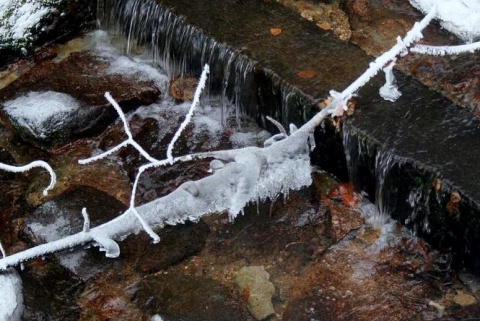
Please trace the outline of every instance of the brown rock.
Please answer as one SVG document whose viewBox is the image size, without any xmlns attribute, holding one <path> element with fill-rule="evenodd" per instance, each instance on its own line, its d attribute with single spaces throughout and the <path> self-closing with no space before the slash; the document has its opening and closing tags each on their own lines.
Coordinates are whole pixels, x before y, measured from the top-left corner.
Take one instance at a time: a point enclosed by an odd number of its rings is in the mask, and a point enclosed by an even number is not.
<svg viewBox="0 0 480 321">
<path fill-rule="evenodd" d="M 79 138 L 97 134 L 102 131 L 118 116 L 104 97 L 105 92 L 110 92 L 124 110 L 128 111 L 140 106 L 150 104 L 158 100 L 160 92 L 152 81 L 140 81 L 129 79 L 117 74 L 108 74 L 104 73 L 109 63 L 87 52 L 79 53 L 73 53 L 67 58 L 57 63 L 49 60 L 45 60 L 26 72 L 15 81 L 6 87 L 0 90 L 0 103 L 26 94 L 30 92 L 39 92 L 52 91 L 70 95 L 80 103 L 79 109 L 73 111 L 60 119 L 40 125 L 45 128 L 40 135 L 26 127 L 19 121 L 10 116 L 2 115 L 11 122 L 17 133 L 22 139 L 48 150 L 67 144 Z"/>
<path fill-rule="evenodd" d="M 193 100 L 194 95 L 198 81 L 195 77 L 182 77 L 171 80 L 169 87 L 169 94 L 174 98 L 179 101 L 184 101 Z"/>
<path fill-rule="evenodd" d="M 361 21 L 371 21 L 372 18 L 370 12 L 369 4 L 369 0 L 347 0 L 346 5 L 347 11 L 349 15 L 354 17 Z"/>
<path fill-rule="evenodd" d="M 359 228 L 363 225 L 364 221 L 359 211 L 346 206 L 342 204 L 338 204 L 326 199 L 321 201 L 326 203 L 328 207 L 327 214 L 328 233 L 332 240 L 336 243 L 343 239 L 350 232 Z"/>
</svg>

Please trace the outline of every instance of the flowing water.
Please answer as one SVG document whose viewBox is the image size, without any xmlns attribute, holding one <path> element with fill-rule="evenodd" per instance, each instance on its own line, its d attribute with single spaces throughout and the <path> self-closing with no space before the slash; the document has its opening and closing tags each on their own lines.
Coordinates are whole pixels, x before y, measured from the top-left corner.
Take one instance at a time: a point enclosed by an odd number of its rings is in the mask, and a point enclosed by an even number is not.
<svg viewBox="0 0 480 321">
<path fill-rule="evenodd" d="M 434 178 L 419 180 L 409 191 L 403 191 L 397 181 L 402 168 L 410 164 L 395 156 L 394 150 L 383 148 L 352 127 L 345 125 L 342 132 L 343 145 L 350 181 L 373 204 L 365 203 L 361 208 L 369 224 L 364 225 L 358 211 L 330 201 L 319 201 L 321 186 L 299 193 L 293 193 L 282 202 L 258 205 L 246 209 L 246 214 L 232 225 L 224 224 L 225 218 L 214 217 L 206 220 L 211 231 L 202 251 L 171 266 L 159 268 L 164 278 L 171 279 L 168 274 L 187 275 L 214 280 L 229 287 L 230 292 L 243 298 L 249 292 L 236 293 L 232 279 L 243 265 L 266 265 L 277 290 L 274 305 L 276 313 L 270 320 L 316 320 L 323 319 L 394 320 L 454 320 L 457 308 L 470 305 L 459 298 L 475 300 L 476 279 L 467 285 L 451 276 L 449 256 L 432 249 L 390 220 L 391 215 L 414 229 L 431 234 L 430 214 L 424 210 L 436 198 L 428 192 Z M 115 1 L 98 1 L 99 25 L 115 36 L 127 37 L 122 49 L 135 61 L 152 65 L 165 71 L 163 90 L 166 86 L 165 79 L 191 75 L 197 77 L 206 62 L 213 68 L 207 97 L 192 129 L 193 140 L 185 145 L 197 144 L 206 149 L 217 148 L 225 135 L 235 147 L 242 147 L 249 141 L 261 141 L 269 135 L 264 131 L 253 131 L 245 122 L 243 132 L 233 132 L 219 125 L 233 124 L 228 120 L 232 115 L 238 125 L 249 114 L 265 127 L 264 119 L 256 114 L 271 114 L 285 125 L 297 117 L 304 120 L 309 116 L 307 107 L 293 112 L 290 106 L 307 103 L 293 86 L 275 78 L 267 80 L 268 86 L 259 86 L 256 77 L 256 62 L 223 44 L 208 37 L 201 31 L 185 23 L 184 19 L 153 1 L 139 0 Z M 118 318 L 127 306 L 140 303 L 131 294 L 136 291 L 136 274 L 130 281 L 128 274 L 153 256 L 147 253 L 148 259 L 136 257 L 139 248 L 149 248 L 148 241 L 144 239 L 129 251 L 128 238 L 125 243 L 127 259 L 119 260 L 117 268 L 87 282 L 79 304 L 75 296 L 64 299 L 78 312 L 77 303 L 81 308 L 83 321 L 97 317 Z M 144 120 L 153 119 L 160 124 L 168 117 L 172 117 L 172 123 L 153 127 L 158 139 L 152 146 L 157 149 L 170 128 L 177 124 L 187 105 L 172 105 L 168 100 L 162 104 L 140 108 L 129 116 L 129 121 L 142 130 Z M 182 175 L 188 178 L 200 174 L 188 167 L 172 179 L 169 184 L 163 184 L 163 173 L 151 172 L 141 183 L 140 192 L 145 200 L 163 195 L 180 184 Z M 273 99 L 276 104 L 273 111 L 265 111 L 258 107 L 261 103 L 252 98 L 252 89 L 267 101 Z M 158 306 L 145 306 L 156 319 L 165 311 L 162 299 Z M 104 142 L 94 146 L 100 152 L 115 134 L 114 129 L 100 138 Z M 191 292 L 180 295 L 180 304 L 189 309 Z M 29 266 L 27 282 L 35 285 L 35 269 Z M 139 162 L 130 156 L 120 156 L 112 162 Z M 128 261 L 127 277 L 119 268 Z M 453 318 L 442 318 L 446 306 Z M 167 244 L 167 251 L 157 256 L 164 257 L 171 251 L 171 244 Z M 205 132 L 212 137 L 212 141 L 206 143 Z M 463 314 L 475 315 L 475 307 Z M 147 55 L 137 56 L 147 46 Z M 332 241 L 337 233 L 343 233 L 338 240 Z M 156 298 L 154 288 L 148 298 Z M 97 36 L 105 37 L 105 33 L 97 31 Z M 116 71 L 128 74 L 128 68 Z M 28 300 L 35 302 L 35 292 Z M 348 228 L 334 226 L 340 222 Z M 241 299 L 233 305 L 243 306 Z M 329 181 L 329 188 L 337 183 Z M 77 291 L 83 292 L 83 284 Z"/>
</svg>

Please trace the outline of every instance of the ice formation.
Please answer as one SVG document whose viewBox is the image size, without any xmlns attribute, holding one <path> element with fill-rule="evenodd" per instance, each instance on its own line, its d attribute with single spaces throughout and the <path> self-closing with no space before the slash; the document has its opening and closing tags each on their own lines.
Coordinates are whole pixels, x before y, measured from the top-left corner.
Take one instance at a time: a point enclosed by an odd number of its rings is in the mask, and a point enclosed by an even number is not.
<svg viewBox="0 0 480 321">
<path fill-rule="evenodd" d="M 442 26 L 462 39 L 466 42 L 472 42 L 480 38 L 480 1 L 476 0 L 410 0 L 410 3 L 415 7 L 425 13 L 430 12 L 435 5 L 437 6 L 435 17 L 440 21 Z"/>
<path fill-rule="evenodd" d="M 394 102 L 401 96 L 401 92 L 398 89 L 395 77 L 393 73 L 393 68 L 394 64 L 390 63 L 389 65 L 383 68 L 383 70 L 385 74 L 386 82 L 379 90 L 380 95 L 383 99 L 388 100 Z"/>
</svg>

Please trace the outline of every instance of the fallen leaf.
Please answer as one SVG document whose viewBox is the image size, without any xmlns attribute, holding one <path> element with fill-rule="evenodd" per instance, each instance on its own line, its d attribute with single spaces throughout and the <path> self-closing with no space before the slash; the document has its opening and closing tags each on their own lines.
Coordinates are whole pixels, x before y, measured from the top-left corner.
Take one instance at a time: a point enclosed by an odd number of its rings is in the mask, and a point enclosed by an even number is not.
<svg viewBox="0 0 480 321">
<path fill-rule="evenodd" d="M 359 206 L 361 202 L 361 195 L 355 192 L 352 184 L 348 183 L 341 183 L 334 188 L 328 193 L 327 197 L 334 199 L 341 200 L 344 205 L 355 208 Z"/>
<path fill-rule="evenodd" d="M 305 69 L 307 70 L 303 70 L 297 73 L 297 76 L 303 79 L 308 79 L 314 77 L 316 73 L 314 72 L 316 71 L 309 69 Z"/>
<path fill-rule="evenodd" d="M 277 28 L 270 28 L 270 32 L 273 36 L 277 36 L 281 34 L 282 30 L 283 29 Z"/>
</svg>

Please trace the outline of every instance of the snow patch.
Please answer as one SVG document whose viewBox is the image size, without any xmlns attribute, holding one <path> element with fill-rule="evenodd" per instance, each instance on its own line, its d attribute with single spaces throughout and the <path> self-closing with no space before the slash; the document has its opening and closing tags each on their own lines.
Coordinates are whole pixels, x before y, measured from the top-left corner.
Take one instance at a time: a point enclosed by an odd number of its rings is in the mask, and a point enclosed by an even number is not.
<svg viewBox="0 0 480 321">
<path fill-rule="evenodd" d="M 80 108 L 80 103 L 74 98 L 64 93 L 49 91 L 44 92 L 32 92 L 4 103 L 4 112 L 8 115 L 21 126 L 27 128 L 35 137 L 45 139 L 49 133 L 59 129 L 64 125 L 67 117 Z"/>
<path fill-rule="evenodd" d="M 21 320 L 23 313 L 24 307 L 23 303 L 22 282 L 17 272 L 13 269 L 9 269 L 6 271 L 0 273 L 0 320 L 5 320 L 14 321 Z"/>
<path fill-rule="evenodd" d="M 28 43 L 33 40 L 32 30 L 38 27 L 38 25 L 42 19 L 49 14 L 57 10 L 53 6 L 58 6 L 61 1 L 57 1 L 53 0 L 49 1 L 19 0 L 0 0 L 0 47 L 5 46 L 7 41 L 13 41 L 14 44 L 19 43 L 23 41 Z"/>
<path fill-rule="evenodd" d="M 118 74 L 123 76 L 127 76 L 134 77 L 140 81 L 153 81 L 158 88 L 163 92 L 166 92 L 167 87 L 168 83 L 168 77 L 164 74 L 160 73 L 159 70 L 153 67 L 147 62 L 137 58 L 130 58 L 125 56 L 121 56 L 115 58 L 110 64 L 106 71 L 107 74 Z"/>
<path fill-rule="evenodd" d="M 437 4 L 437 10 L 436 17 L 444 28 L 455 34 L 466 42 L 472 42 L 480 38 L 480 1 L 476 0 L 410 0 L 410 3 L 415 7 L 424 13 L 428 13 L 433 6 Z"/>
</svg>

